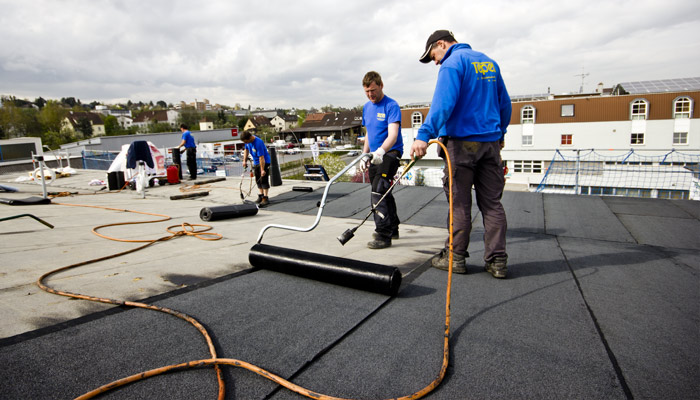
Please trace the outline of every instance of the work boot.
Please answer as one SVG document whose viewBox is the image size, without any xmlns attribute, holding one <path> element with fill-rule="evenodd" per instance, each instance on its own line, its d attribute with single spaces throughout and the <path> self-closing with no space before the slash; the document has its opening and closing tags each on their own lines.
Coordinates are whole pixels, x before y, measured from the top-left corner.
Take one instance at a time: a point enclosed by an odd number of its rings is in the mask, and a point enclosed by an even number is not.
<svg viewBox="0 0 700 400">
<path fill-rule="evenodd" d="M 255 204 L 259 204 L 258 205 L 262 202 L 263 198 L 263 195 L 261 194 L 259 194 L 257 200 L 256 199 Z"/>
<path fill-rule="evenodd" d="M 367 247 L 371 249 L 381 249 L 390 247 L 392 243 L 391 242 L 391 238 L 387 239 L 383 237 L 379 237 L 367 243 Z"/>
<path fill-rule="evenodd" d="M 507 255 L 500 255 L 498 256 L 494 256 L 491 261 L 486 261 L 485 270 L 490 273 L 493 277 L 501 279 L 506 277 L 507 273 Z"/>
<path fill-rule="evenodd" d="M 433 258 L 431 262 L 433 267 L 439 269 L 447 271 L 449 270 L 449 251 L 443 248 L 437 257 Z M 453 253 L 453 257 L 452 270 L 453 273 L 463 274 L 467 273 L 465 256 Z"/>
<path fill-rule="evenodd" d="M 379 239 L 382 238 L 381 234 L 380 234 L 377 232 L 373 232 L 372 236 L 374 240 L 375 239 Z M 394 240 L 399 239 L 399 233 L 397 230 L 396 232 L 392 234 L 391 239 Z"/>
<path fill-rule="evenodd" d="M 269 205 L 269 198 L 267 196 L 263 196 L 259 204 L 259 207 L 264 207 L 268 205 Z"/>
</svg>

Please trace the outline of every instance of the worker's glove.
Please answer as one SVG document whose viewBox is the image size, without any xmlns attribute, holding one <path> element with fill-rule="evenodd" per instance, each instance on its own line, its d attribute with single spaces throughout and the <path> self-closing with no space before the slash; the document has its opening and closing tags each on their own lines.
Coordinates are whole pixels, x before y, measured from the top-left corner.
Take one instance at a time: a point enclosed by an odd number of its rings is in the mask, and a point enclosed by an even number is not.
<svg viewBox="0 0 700 400">
<path fill-rule="evenodd" d="M 363 158 L 359 163 L 359 169 L 361 173 L 364 173 L 368 168 L 368 164 L 370 160 L 367 158 Z"/>
<path fill-rule="evenodd" d="M 375 152 L 371 153 L 372 155 L 371 163 L 377 165 L 382 163 L 383 161 L 383 155 L 386 153 L 384 149 L 380 147 Z"/>
</svg>

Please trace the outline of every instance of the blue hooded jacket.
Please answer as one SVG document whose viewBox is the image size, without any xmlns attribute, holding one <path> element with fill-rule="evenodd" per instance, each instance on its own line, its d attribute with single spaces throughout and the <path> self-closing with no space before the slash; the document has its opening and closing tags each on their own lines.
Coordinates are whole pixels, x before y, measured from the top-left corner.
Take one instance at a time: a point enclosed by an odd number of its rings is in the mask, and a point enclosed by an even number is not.
<svg viewBox="0 0 700 400">
<path fill-rule="evenodd" d="M 497 63 L 482 53 L 472 50 L 468 44 L 457 43 L 451 46 L 442 59 L 431 107 L 424 123 L 419 129 L 416 139 L 427 142 L 439 136 L 447 136 L 455 139 L 482 142 L 491 142 L 503 139 L 510 120 L 512 109 L 510 100 Z"/>
</svg>

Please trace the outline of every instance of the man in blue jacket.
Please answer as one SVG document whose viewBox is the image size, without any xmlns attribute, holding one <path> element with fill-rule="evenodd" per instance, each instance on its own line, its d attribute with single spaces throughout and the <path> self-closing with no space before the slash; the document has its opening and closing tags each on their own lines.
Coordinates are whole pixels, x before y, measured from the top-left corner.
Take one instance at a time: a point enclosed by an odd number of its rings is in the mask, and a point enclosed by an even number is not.
<svg viewBox="0 0 700 400">
<path fill-rule="evenodd" d="M 482 53 L 472 50 L 468 44 L 458 43 L 451 32 L 439 29 L 428 38 L 424 52 L 420 59 L 422 63 L 433 62 L 440 67 L 432 103 L 424 124 L 420 128 L 410 151 L 411 158 L 424 156 L 430 139 L 439 138 L 447 149 L 453 170 L 453 273 L 467 273 L 465 259 L 468 255 L 469 238 L 471 231 L 471 187 L 475 188 L 477 204 L 483 216 L 485 269 L 497 278 L 505 278 L 507 273 L 506 233 L 507 225 L 505 211 L 500 201 L 505 183 L 501 162 L 500 151 L 504 144 L 504 136 L 511 117 L 511 103 L 497 63 Z M 449 268 L 449 238 L 444 248 L 432 262 L 433 267 L 445 270 Z M 444 190 L 449 197 L 448 177 L 445 169 Z M 445 159 L 444 151 L 440 150 L 439 155 Z"/>
</svg>

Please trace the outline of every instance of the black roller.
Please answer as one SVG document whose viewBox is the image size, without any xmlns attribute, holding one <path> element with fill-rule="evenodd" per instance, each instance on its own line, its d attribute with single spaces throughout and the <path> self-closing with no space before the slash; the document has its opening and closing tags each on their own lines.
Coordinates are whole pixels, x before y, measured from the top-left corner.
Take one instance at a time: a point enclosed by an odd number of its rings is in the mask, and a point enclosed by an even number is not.
<svg viewBox="0 0 700 400">
<path fill-rule="evenodd" d="M 200 209 L 200 218 L 205 221 L 212 221 L 256 215 L 258 211 L 257 205 L 253 203 L 244 203 L 246 204 L 221 206 L 213 207 L 208 207 Z"/>
<path fill-rule="evenodd" d="M 402 279 L 401 274 L 397 268 L 384 265 L 284 248 L 262 244 L 256 244 L 251 249 L 249 256 L 249 261 L 252 266 L 325 282 L 392 296 L 397 293 Z"/>
</svg>

